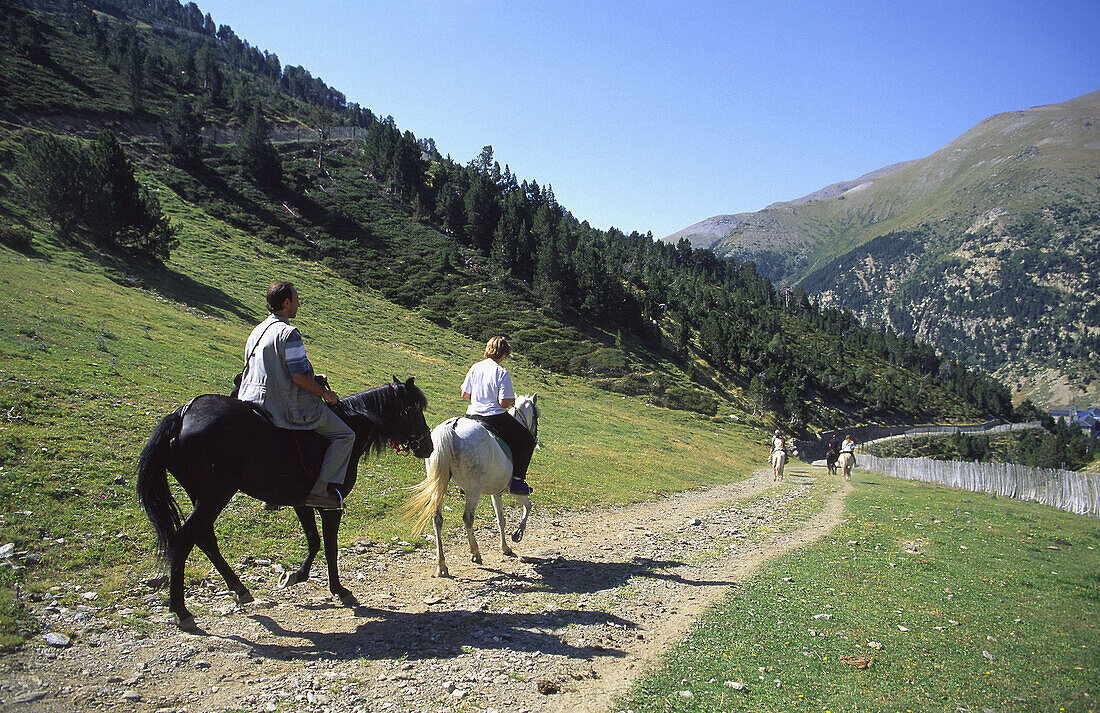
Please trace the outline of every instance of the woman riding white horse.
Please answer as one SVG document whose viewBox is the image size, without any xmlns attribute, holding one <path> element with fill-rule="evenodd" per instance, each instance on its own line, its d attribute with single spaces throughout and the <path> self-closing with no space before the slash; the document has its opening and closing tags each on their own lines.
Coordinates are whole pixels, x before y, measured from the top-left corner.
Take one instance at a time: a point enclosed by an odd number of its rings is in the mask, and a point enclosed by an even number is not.
<svg viewBox="0 0 1100 713">
<path fill-rule="evenodd" d="M 845 480 L 851 481 L 851 470 L 856 464 L 854 452 L 855 448 L 855 444 L 850 435 L 846 435 L 840 447 L 840 454 L 838 460 L 838 465 L 841 469 Z"/>
<path fill-rule="evenodd" d="M 772 450 L 770 459 L 773 470 L 773 481 L 782 481 L 784 468 L 787 461 L 786 442 L 778 428 L 774 433 L 772 443 Z"/>
<path fill-rule="evenodd" d="M 516 556 L 506 541 L 501 495 L 508 489 L 513 470 L 512 462 L 498 440 L 481 423 L 465 418 L 452 418 L 438 425 L 432 432 L 433 452 L 426 462 L 426 477 L 414 488 L 415 492 L 405 506 L 406 513 L 416 517 L 412 531 L 418 536 L 422 533 L 429 519 L 433 520 L 437 550 L 436 577 L 449 577 L 444 557 L 442 534 L 442 503 L 450 482 L 454 482 L 465 495 L 465 505 L 462 516 L 469 542 L 472 563 L 481 564 L 482 559 L 473 528 L 476 507 L 483 492 L 490 494 L 500 533 L 502 553 L 508 557 Z M 536 395 L 517 397 L 511 414 L 533 437 L 537 437 L 539 412 Z M 532 502 L 527 494 L 513 494 L 522 507 L 522 518 L 511 538 L 515 543 L 523 537 Z"/>
<path fill-rule="evenodd" d="M 511 354 L 510 345 L 502 335 L 488 339 L 484 352 L 484 359 L 471 367 L 462 383 L 461 396 L 469 402 L 465 419 L 451 419 L 433 430 L 433 443 L 438 444 L 437 457 L 426 463 L 427 476 L 417 487 L 417 492 L 407 505 L 411 512 L 420 511 L 416 524 L 417 534 L 421 533 L 434 508 L 438 559 L 437 576 L 447 576 L 441 541 L 442 501 L 449 480 L 454 479 L 467 498 L 463 517 L 474 563 L 482 562 L 473 531 L 474 512 L 481 492 L 490 492 L 500 528 L 503 554 L 511 556 L 512 552 L 505 539 L 500 495 L 505 488 L 520 500 L 524 508 L 521 523 L 513 539 L 518 542 L 524 531 L 530 508 L 529 495 L 532 491 L 524 479 L 537 441 L 537 395 L 526 401 L 516 399 L 509 374 L 500 362 Z M 510 451 L 507 455 L 493 436 L 499 437 Z"/>
</svg>

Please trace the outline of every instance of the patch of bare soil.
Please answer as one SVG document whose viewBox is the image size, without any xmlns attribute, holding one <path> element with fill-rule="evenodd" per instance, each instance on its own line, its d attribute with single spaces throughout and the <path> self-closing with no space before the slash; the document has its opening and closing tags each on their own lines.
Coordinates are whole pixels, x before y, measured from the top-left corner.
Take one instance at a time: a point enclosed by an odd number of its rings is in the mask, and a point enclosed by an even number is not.
<svg viewBox="0 0 1100 713">
<path fill-rule="evenodd" d="M 763 470 L 746 481 L 627 507 L 533 517 L 527 539 L 515 547 L 522 559 L 502 558 L 487 502 L 478 534 L 486 565 L 471 565 L 464 535 L 446 543 L 452 579 L 434 579 L 434 548 L 410 552 L 387 543 L 360 542 L 341 549 L 341 574 L 363 603 L 346 608 L 328 595 L 322 562 L 314 567 L 314 579 L 284 591 L 273 586 L 282 567 L 258 559 L 238 570 L 259 600 L 243 607 L 235 605 L 219 579 L 188 590 L 188 605 L 199 619 L 199 633 L 181 633 L 170 621 L 163 592 L 139 592 L 130 605 L 154 612 L 147 631 L 125 624 L 128 610 L 97 611 L 94 600 L 74 611 L 41 601 L 35 614 L 73 639 L 53 646 L 42 637 L 0 660 L 0 711 L 69 711 L 74 710 L 193 711 L 603 711 L 674 643 L 703 611 L 764 561 L 821 537 L 840 521 L 846 489 L 818 468 L 795 465 L 777 488 Z M 818 479 L 829 492 L 825 507 L 805 521 L 790 523 L 790 510 L 810 493 Z M 458 502 L 446 515 L 449 524 L 460 519 Z"/>
</svg>

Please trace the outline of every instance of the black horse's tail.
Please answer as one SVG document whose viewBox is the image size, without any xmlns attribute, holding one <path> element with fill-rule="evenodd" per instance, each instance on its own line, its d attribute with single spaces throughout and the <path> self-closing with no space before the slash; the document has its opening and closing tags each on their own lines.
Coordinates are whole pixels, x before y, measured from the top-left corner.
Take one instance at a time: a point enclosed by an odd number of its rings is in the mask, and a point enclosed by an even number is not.
<svg viewBox="0 0 1100 713">
<path fill-rule="evenodd" d="M 178 409 L 164 417 L 158 425 L 140 455 L 137 479 L 137 491 L 139 499 L 156 532 L 158 553 L 162 558 L 168 555 L 171 538 L 181 527 L 182 519 L 179 508 L 168 487 L 167 466 L 171 440 L 179 433 L 182 421 L 182 409 Z"/>
</svg>

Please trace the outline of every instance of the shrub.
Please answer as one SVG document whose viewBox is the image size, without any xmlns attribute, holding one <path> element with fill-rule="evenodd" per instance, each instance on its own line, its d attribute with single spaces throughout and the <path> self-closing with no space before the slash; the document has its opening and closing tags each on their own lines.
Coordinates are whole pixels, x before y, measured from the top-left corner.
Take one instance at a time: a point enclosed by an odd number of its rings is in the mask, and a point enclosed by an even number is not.
<svg viewBox="0 0 1100 713">
<path fill-rule="evenodd" d="M 716 415 L 718 403 L 717 399 L 707 393 L 683 387 L 674 386 L 668 389 L 662 398 L 658 399 L 659 404 L 671 409 L 690 411 L 710 416 Z"/>
<path fill-rule="evenodd" d="M 29 230 L 22 226 L 14 225 L 0 225 L 0 243 L 22 253 L 29 254 L 33 252 L 32 241 L 32 234 Z"/>
<path fill-rule="evenodd" d="M 622 352 L 616 349 L 600 348 L 593 352 L 573 357 L 569 363 L 569 371 L 574 374 L 592 376 L 618 376 L 629 372 L 629 365 L 625 356 Z"/>
</svg>

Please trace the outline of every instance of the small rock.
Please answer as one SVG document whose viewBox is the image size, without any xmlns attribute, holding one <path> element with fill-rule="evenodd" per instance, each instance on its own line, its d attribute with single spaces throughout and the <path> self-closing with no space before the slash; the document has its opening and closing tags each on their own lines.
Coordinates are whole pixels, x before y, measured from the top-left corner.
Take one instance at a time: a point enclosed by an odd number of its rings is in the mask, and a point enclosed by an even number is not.
<svg viewBox="0 0 1100 713">
<path fill-rule="evenodd" d="M 558 693 L 560 690 L 559 684 L 557 682 L 547 679 L 538 680 L 537 687 L 538 692 L 543 695 L 550 695 Z"/>
<path fill-rule="evenodd" d="M 831 614 L 823 613 L 821 614 L 817 614 L 812 617 L 815 619 L 819 619 L 829 620 L 834 616 Z"/>
<path fill-rule="evenodd" d="M 747 686 L 743 682 L 735 681 L 725 681 L 724 685 L 735 690 L 746 690 Z"/>
<path fill-rule="evenodd" d="M 10 558 L 14 552 L 15 548 L 15 543 L 8 543 L 0 546 L 0 558 Z"/>
<path fill-rule="evenodd" d="M 437 596 L 429 596 L 424 599 L 424 603 L 427 605 L 432 605 L 442 603 L 443 599 Z"/>
<path fill-rule="evenodd" d="M 697 518 L 691 518 L 689 521 L 689 525 L 692 526 L 698 526 L 702 524 L 702 523 L 701 519 Z"/>
<path fill-rule="evenodd" d="M 993 661 L 995 657 L 994 656 L 994 655 L 987 651 L 983 650 L 982 653 L 983 657 L 987 659 L 988 660 Z"/>
<path fill-rule="evenodd" d="M 867 646 L 874 649 L 879 650 L 883 649 L 883 644 L 879 642 L 873 641 L 868 641 Z"/>
<path fill-rule="evenodd" d="M 679 692 L 679 697 L 687 699 L 693 699 L 694 695 L 692 691 L 688 690 L 683 690 Z"/>
<path fill-rule="evenodd" d="M 87 601 L 93 601 L 98 599 L 98 593 L 93 591 L 86 591 L 80 594 L 81 598 Z"/>
<path fill-rule="evenodd" d="M 56 632 L 50 632 L 45 635 L 44 638 L 47 643 L 52 646 L 61 648 L 69 646 L 72 640 L 66 635 Z"/>
<path fill-rule="evenodd" d="M 125 701 L 136 701 L 141 700 L 141 695 L 138 691 L 132 690 L 127 690 L 120 696 L 120 700 Z"/>
<path fill-rule="evenodd" d="M 909 630 L 908 628 L 901 625 L 898 625 L 898 627 L 899 631 L 904 632 L 908 632 Z"/>
<path fill-rule="evenodd" d="M 198 669 L 207 669 L 211 668 L 210 662 L 203 660 L 198 660 L 194 662 L 194 667 Z"/>
</svg>

